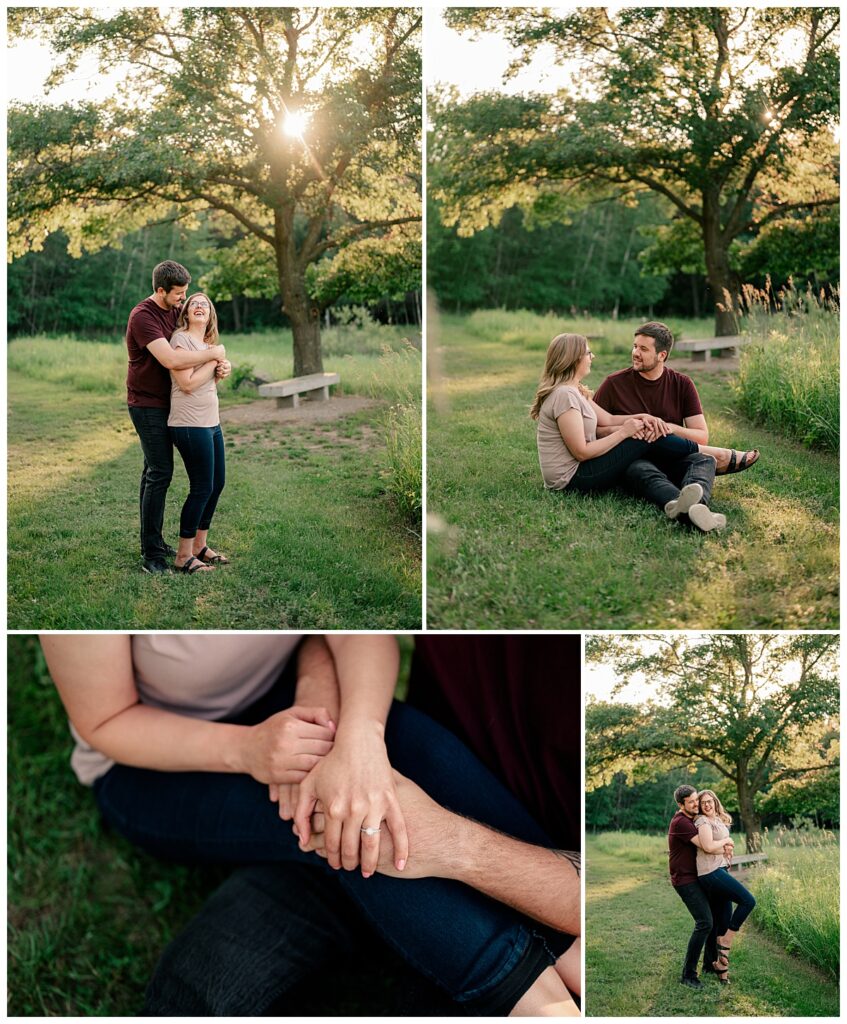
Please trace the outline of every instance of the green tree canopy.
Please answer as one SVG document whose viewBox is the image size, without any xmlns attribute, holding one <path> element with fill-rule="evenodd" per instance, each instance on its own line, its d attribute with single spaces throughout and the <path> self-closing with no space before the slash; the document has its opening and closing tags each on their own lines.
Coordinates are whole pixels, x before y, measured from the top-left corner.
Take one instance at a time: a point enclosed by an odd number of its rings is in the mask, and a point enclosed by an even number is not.
<svg viewBox="0 0 847 1024">
<path fill-rule="evenodd" d="M 270 252 L 280 294 L 294 334 L 294 373 L 321 370 L 320 312 L 350 280 L 344 275 L 309 271 L 323 260 L 343 258 L 347 271 L 373 266 L 381 238 L 397 265 L 413 257 L 420 212 L 420 11 L 398 8 L 138 8 L 109 13 L 83 8 L 18 8 L 9 12 L 11 38 L 45 37 L 60 58 L 48 84 L 58 84 L 86 52 L 96 53 L 103 71 L 122 70 L 125 78 L 113 97 L 98 103 L 13 105 L 9 112 L 9 222 L 11 255 L 39 248 L 47 234 L 62 228 L 75 252 L 96 250 L 134 228 L 175 214 L 186 219 L 204 209 L 215 210 L 251 242 Z M 307 118 L 298 133 L 290 115 Z"/>
<path fill-rule="evenodd" d="M 716 8 L 660 7 L 623 9 L 587 8 L 558 16 L 547 9 L 457 8 L 448 11 L 449 24 L 468 31 L 496 30 L 520 51 L 513 71 L 531 59 L 542 45 L 552 46 L 559 60 L 580 60 L 577 84 L 552 96 L 479 94 L 461 103 L 451 93 L 434 96 L 435 159 L 444 165 L 437 197 L 444 205 L 445 221 L 469 233 L 498 222 L 504 211 L 514 205 L 551 210 L 585 196 L 655 191 L 672 203 L 677 218 L 695 225 L 716 310 L 716 332 L 736 333 L 735 299 L 738 283 L 729 255 L 734 242 L 790 215 L 838 203 L 837 148 L 832 139 L 839 108 L 838 8 Z"/>
<path fill-rule="evenodd" d="M 699 760 L 712 767 L 734 787 L 749 850 L 759 849 L 761 832 L 760 799 L 764 790 L 818 773 L 831 772 L 838 759 L 838 743 L 833 741 L 832 720 L 839 712 L 838 638 L 832 635 L 720 634 L 693 637 L 651 633 L 640 637 L 623 636 L 589 638 L 587 660 L 613 666 L 619 689 L 642 674 L 655 687 L 655 697 L 642 704 L 590 701 L 586 710 L 586 773 L 589 788 L 608 783 L 618 771 L 625 771 L 632 780 L 643 780 L 674 767 L 694 766 Z"/>
</svg>

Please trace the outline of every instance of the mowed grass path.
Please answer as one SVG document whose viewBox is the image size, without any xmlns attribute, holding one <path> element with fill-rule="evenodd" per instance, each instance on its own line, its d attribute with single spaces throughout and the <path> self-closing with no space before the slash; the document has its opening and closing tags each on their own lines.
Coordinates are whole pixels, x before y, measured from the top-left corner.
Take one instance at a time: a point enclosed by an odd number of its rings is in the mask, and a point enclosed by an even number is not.
<svg viewBox="0 0 847 1024">
<path fill-rule="evenodd" d="M 753 916 L 740 934 L 732 952 L 732 985 L 722 987 L 712 975 L 705 978 L 703 990 L 696 992 L 679 985 L 682 964 L 693 921 L 669 882 L 663 840 L 657 840 L 654 860 L 612 854 L 599 848 L 597 837 L 586 836 L 586 960 L 585 1003 L 587 1016 L 680 1017 L 837 1016 L 839 1011 L 839 989 L 831 979 L 802 960 L 787 953 L 755 929 Z"/>
<path fill-rule="evenodd" d="M 8 623 L 12 629 L 416 628 L 420 623 L 420 542 L 396 516 L 380 478 L 382 408 L 369 408 L 331 423 L 226 427 L 227 482 L 209 540 L 233 558 L 233 564 L 209 574 L 153 578 L 141 572 L 138 539 L 138 483 L 142 464 L 140 448 L 123 403 L 111 394 L 77 390 L 67 384 L 45 383 L 11 370 L 8 379 Z M 180 508 L 189 486 L 178 454 L 165 517 L 165 536 L 176 547 Z"/>
<path fill-rule="evenodd" d="M 712 505 L 728 517 L 727 531 L 705 536 L 668 521 L 657 508 L 615 492 L 590 497 L 543 491 L 532 423 L 527 414 L 543 364 L 546 343 L 494 340 L 472 331 L 463 317 L 445 316 L 427 361 L 444 375 L 435 379 L 427 425 L 428 510 L 438 523 L 428 545 L 428 628 L 711 628 L 838 628 L 838 459 L 808 450 L 746 420 L 735 410 L 729 372 L 690 370 L 704 404 L 713 444 L 762 449 L 762 459 L 752 471 L 717 479 Z M 627 353 L 604 354 L 602 344 L 591 345 L 600 352 L 587 383 L 595 390 L 606 374 L 627 365 Z"/>
</svg>

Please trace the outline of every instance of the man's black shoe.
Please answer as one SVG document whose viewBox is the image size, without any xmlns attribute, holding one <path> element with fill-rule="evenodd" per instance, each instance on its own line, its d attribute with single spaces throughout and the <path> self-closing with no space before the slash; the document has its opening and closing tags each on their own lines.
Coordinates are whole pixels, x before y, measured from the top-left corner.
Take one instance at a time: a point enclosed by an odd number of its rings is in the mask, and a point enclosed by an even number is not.
<svg viewBox="0 0 847 1024">
<path fill-rule="evenodd" d="M 696 990 L 702 990 L 704 986 L 700 980 L 696 977 L 682 977 L 680 982 L 681 984 Z"/>
<path fill-rule="evenodd" d="M 165 560 L 156 558 L 158 559 L 143 559 L 142 566 L 143 571 L 149 574 L 171 574 L 171 568 Z"/>
<path fill-rule="evenodd" d="M 165 546 L 165 553 L 167 557 L 171 559 L 175 559 L 178 551 L 169 545 L 167 543 Z"/>
</svg>

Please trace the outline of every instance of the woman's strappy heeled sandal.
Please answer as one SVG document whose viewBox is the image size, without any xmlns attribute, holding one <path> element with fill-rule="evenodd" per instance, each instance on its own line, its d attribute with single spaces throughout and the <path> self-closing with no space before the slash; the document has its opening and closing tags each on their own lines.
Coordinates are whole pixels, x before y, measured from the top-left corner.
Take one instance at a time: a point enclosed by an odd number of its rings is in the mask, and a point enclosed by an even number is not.
<svg viewBox="0 0 847 1024">
<path fill-rule="evenodd" d="M 718 958 L 712 965 L 720 983 L 726 985 L 730 983 L 728 975 L 729 963 L 729 953 L 731 947 L 727 947 L 717 944 Z"/>
</svg>

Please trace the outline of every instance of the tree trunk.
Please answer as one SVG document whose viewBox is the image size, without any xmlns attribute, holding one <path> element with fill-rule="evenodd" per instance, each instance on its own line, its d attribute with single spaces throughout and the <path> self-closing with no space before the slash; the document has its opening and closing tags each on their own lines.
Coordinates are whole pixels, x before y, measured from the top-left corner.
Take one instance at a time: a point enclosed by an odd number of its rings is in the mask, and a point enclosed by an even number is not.
<svg viewBox="0 0 847 1024">
<path fill-rule="evenodd" d="M 746 777 L 746 769 L 741 769 L 739 773 L 737 784 L 737 791 L 739 802 L 739 811 L 743 829 L 746 835 L 746 852 L 751 853 L 761 852 L 762 836 L 761 818 L 754 806 L 754 796 Z"/>
<path fill-rule="evenodd" d="M 738 322 L 735 308 L 736 304 L 737 282 L 730 268 L 728 246 L 721 232 L 718 200 L 716 195 L 704 195 L 703 208 L 703 233 L 707 278 L 715 305 L 715 337 L 738 334 Z"/>
<path fill-rule="evenodd" d="M 293 372 L 295 377 L 323 372 L 323 367 L 320 336 L 320 311 L 307 294 L 304 270 L 298 259 L 293 236 L 293 209 L 283 209 L 275 212 L 275 253 L 280 292 L 283 302 L 282 309 L 291 322 L 293 338 Z"/>
</svg>

